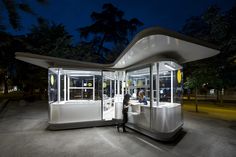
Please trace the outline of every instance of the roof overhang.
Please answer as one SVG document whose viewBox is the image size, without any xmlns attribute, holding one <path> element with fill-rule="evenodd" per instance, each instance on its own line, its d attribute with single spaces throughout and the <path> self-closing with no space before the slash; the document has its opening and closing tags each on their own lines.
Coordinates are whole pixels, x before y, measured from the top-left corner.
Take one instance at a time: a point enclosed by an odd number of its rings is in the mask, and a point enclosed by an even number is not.
<svg viewBox="0 0 236 157">
<path fill-rule="evenodd" d="M 91 68 L 92 69 L 96 68 L 100 69 L 104 69 L 111 66 L 108 64 L 102 64 L 86 62 L 74 60 L 69 59 L 65 59 L 54 57 L 47 56 L 34 54 L 30 53 L 22 52 L 16 52 L 15 54 L 15 58 L 22 61 L 33 64 L 39 66 L 43 68 L 49 68 L 53 67 L 64 68 L 69 68 L 71 69 L 76 68 L 87 69 Z"/>
<path fill-rule="evenodd" d="M 199 40 L 191 37 L 186 36 L 176 32 L 157 27 L 146 29 L 137 34 L 135 37 L 114 63 L 113 68 L 123 68 L 131 66 L 141 62 L 150 58 L 155 58 L 159 59 L 166 58 L 174 60 L 180 63 L 184 63 L 202 59 L 211 57 L 220 53 L 216 46 Z"/>
<path fill-rule="evenodd" d="M 179 63 L 184 63 L 211 57 L 220 53 L 216 46 L 212 45 L 190 37 L 185 36 L 181 34 L 171 31 L 157 27 L 146 29 L 137 34 L 127 47 L 116 60 L 113 64 L 102 64 L 85 62 L 68 59 L 64 59 L 60 58 L 52 57 L 20 52 L 16 52 L 16 59 L 18 59 L 41 67 L 46 68 L 55 67 L 68 68 L 103 69 L 122 69 L 134 66 L 145 63 L 166 59 L 170 60 L 174 60 Z"/>
</svg>

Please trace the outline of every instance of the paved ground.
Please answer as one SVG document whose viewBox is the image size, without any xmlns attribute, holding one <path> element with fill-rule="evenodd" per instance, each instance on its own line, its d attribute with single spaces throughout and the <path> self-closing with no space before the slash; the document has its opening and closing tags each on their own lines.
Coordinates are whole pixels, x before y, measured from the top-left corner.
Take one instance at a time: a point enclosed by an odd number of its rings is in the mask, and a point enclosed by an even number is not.
<svg viewBox="0 0 236 157">
<path fill-rule="evenodd" d="M 118 133 L 114 127 L 103 127 L 80 129 L 57 131 L 47 131 L 47 102 L 36 102 L 34 103 L 16 102 L 17 101 L 8 103 L 8 106 L 0 116 L 0 156 L 3 157 L 14 156 L 18 157 L 47 156 L 65 157 L 69 156 L 80 157 L 92 157 L 96 156 L 101 157 L 114 157 L 118 156 L 133 157 L 206 157 L 236 157 L 236 123 L 225 121 L 212 119 L 205 117 L 200 117 L 196 114 L 191 112 L 184 113 L 185 120 L 183 136 L 180 141 L 173 143 L 162 143 L 151 139 L 135 132 L 129 131 L 129 133 Z"/>
</svg>

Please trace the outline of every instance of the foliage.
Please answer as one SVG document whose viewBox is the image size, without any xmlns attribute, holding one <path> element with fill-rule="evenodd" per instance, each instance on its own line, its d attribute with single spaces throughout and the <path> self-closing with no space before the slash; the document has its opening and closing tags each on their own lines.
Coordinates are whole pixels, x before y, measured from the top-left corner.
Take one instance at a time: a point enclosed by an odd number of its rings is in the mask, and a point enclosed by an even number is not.
<svg viewBox="0 0 236 157">
<path fill-rule="evenodd" d="M 50 23 L 45 20 L 39 19 L 39 23 L 38 25 L 31 28 L 31 32 L 27 34 L 25 41 L 26 48 L 31 52 L 43 55 L 46 55 L 58 57 L 67 58 L 67 55 L 70 55 L 71 47 L 72 37 L 65 29 L 64 25 L 60 24 Z"/>
<path fill-rule="evenodd" d="M 234 57 L 236 56 L 236 29 L 235 31 L 236 25 L 235 23 L 236 19 L 236 5 L 232 7 L 229 11 L 223 12 L 215 5 L 208 8 L 202 15 L 193 17 L 187 20 L 181 32 L 194 37 L 214 44 L 218 46 L 221 53 L 214 57 L 207 59 L 190 63 L 185 64 L 185 69 L 187 72 L 185 73 L 186 79 L 185 85 L 188 87 L 199 87 L 204 84 L 208 84 L 209 87 L 214 88 L 220 90 L 220 89 L 229 87 L 236 86 L 236 65 L 234 61 Z"/>
<path fill-rule="evenodd" d="M 18 10 L 20 10 L 27 13 L 37 16 L 37 15 L 31 8 L 29 4 L 24 2 L 25 1 L 17 0 L 1 0 L 0 2 L 0 6 L 1 8 L 5 8 L 8 14 L 9 23 L 10 23 L 14 30 L 15 29 L 20 29 L 21 27 L 20 20 L 21 22 L 20 16 L 18 12 Z M 43 4 L 47 2 L 47 0 L 38 0 L 36 1 L 42 4 Z"/>
<path fill-rule="evenodd" d="M 209 66 L 209 61 L 207 60 L 203 60 L 203 61 L 195 63 L 196 64 L 189 64 L 187 68 L 188 70 L 189 68 L 191 72 L 186 72 L 187 77 L 185 83 L 184 82 L 185 88 L 195 89 L 196 87 L 197 89 L 204 88 L 212 88 L 217 89 L 219 90 L 223 88 L 224 86 L 222 79 L 222 76 L 220 76 L 220 72 L 219 72 L 216 64 L 214 64 L 214 61 L 211 61 L 211 66 Z"/>
<path fill-rule="evenodd" d="M 20 38 L 21 38 L 20 36 L 16 37 L 14 37 L 6 33 L 2 33 L 1 36 L 2 37 L 6 37 L 4 42 L 0 40 L 0 58 L 2 58 L 0 61 L 0 82 L 4 84 L 5 88 L 5 93 L 9 92 L 8 91 L 8 86 L 11 81 L 16 77 L 16 70 L 15 72 L 16 67 L 15 58 L 14 60 L 15 55 L 15 51 L 19 50 L 19 51 L 24 49 L 21 42 Z"/>
<path fill-rule="evenodd" d="M 4 93 L 8 93 L 8 91 L 9 87 L 16 86 L 21 90 L 32 92 L 33 89 L 42 88 L 44 89 L 47 88 L 47 71 L 31 65 L 20 61 L 16 61 L 15 56 L 15 52 L 20 51 L 26 51 L 25 43 L 25 36 L 13 36 L 9 35 L 9 40 L 0 46 L 0 58 L 4 58 L 0 60 L 0 83 L 3 83 L 5 87 L 3 88 L 5 89 Z"/>
<path fill-rule="evenodd" d="M 109 4 L 104 4 L 102 8 L 102 12 L 93 12 L 91 15 L 91 19 L 93 20 L 93 24 L 80 28 L 79 29 L 80 35 L 82 39 L 92 38 L 94 51 L 100 56 L 100 61 L 98 62 L 108 62 L 106 54 L 107 54 L 111 51 L 104 45 L 107 43 L 111 43 L 115 45 L 119 43 L 120 44 L 128 45 L 128 36 L 133 34 L 137 29 L 137 27 L 141 26 L 144 24 L 138 20 L 139 19 L 134 18 L 127 20 L 123 18 L 124 14 L 125 13 L 114 6 L 112 4 L 108 3 Z"/>
</svg>

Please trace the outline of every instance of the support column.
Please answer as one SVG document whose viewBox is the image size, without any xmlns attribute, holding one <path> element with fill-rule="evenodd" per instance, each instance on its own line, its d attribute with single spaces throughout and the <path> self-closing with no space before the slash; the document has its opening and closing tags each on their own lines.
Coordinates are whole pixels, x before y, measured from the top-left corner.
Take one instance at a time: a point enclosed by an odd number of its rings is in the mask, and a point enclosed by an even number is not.
<svg viewBox="0 0 236 157">
<path fill-rule="evenodd" d="M 159 99 L 160 95 L 160 88 L 159 84 L 160 80 L 158 79 L 160 79 L 159 74 L 159 63 L 155 63 L 156 69 L 156 74 L 157 72 L 156 77 L 156 103 L 158 107 L 159 105 L 160 97 Z"/>
<path fill-rule="evenodd" d="M 58 87 L 57 85 L 58 89 L 57 92 L 58 96 L 57 94 L 58 102 L 59 104 L 60 102 L 60 69 L 58 69 L 57 79 L 57 83 Z"/>
<path fill-rule="evenodd" d="M 67 89 L 67 94 L 68 98 L 67 96 L 68 100 L 70 100 L 70 75 L 67 75 L 67 80 L 68 84 Z"/>
<path fill-rule="evenodd" d="M 117 76 L 115 71 L 115 73 L 114 86 L 114 97 L 117 93 Z"/>
<path fill-rule="evenodd" d="M 68 100 L 66 98 L 66 88 L 67 90 L 66 85 L 66 78 L 67 80 L 65 73 L 64 76 L 64 101 Z"/>
<path fill-rule="evenodd" d="M 103 86 L 104 80 L 104 74 L 103 76 L 104 71 L 101 71 L 102 83 L 102 88 L 101 101 L 101 120 L 103 120 L 103 116 L 104 104 L 104 99 L 103 101 L 104 98 L 103 93 L 104 95 L 104 90 Z M 94 77 L 94 87 L 95 87 L 95 75 Z M 95 88 L 94 88 L 94 92 L 95 92 Z M 94 98 L 94 100 L 95 100 L 95 99 Z"/>
<path fill-rule="evenodd" d="M 110 98 L 112 98 L 112 81 L 110 77 Z"/>
<path fill-rule="evenodd" d="M 171 103 L 173 103 L 173 71 L 171 71 Z"/>
<path fill-rule="evenodd" d="M 153 66 L 151 63 L 150 68 L 150 125 L 149 123 L 150 128 L 152 128 L 152 124 L 153 114 L 152 115 L 153 111 L 153 103 L 154 99 L 153 94 L 154 96 L 153 91 Z"/>
<path fill-rule="evenodd" d="M 117 94 L 120 95 L 120 76 L 118 71 L 117 77 L 118 75 L 117 82 L 118 80 L 117 85 Z"/>
<path fill-rule="evenodd" d="M 93 77 L 93 100 L 95 100 L 95 74 Z"/>
<path fill-rule="evenodd" d="M 122 79 L 122 97 L 124 97 L 125 89 L 125 71 L 123 71 L 122 73 L 121 71 Z"/>
</svg>

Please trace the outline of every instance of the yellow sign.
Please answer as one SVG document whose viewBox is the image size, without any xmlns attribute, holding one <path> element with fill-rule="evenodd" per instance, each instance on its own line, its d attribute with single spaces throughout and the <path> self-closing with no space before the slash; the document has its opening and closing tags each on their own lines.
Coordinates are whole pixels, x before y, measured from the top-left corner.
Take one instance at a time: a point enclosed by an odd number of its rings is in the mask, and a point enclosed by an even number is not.
<svg viewBox="0 0 236 157">
<path fill-rule="evenodd" d="M 143 81 L 142 80 L 138 80 L 137 85 L 137 87 L 143 87 Z"/>
<path fill-rule="evenodd" d="M 92 87 L 92 83 L 88 83 L 88 86 L 91 87 Z"/>
<path fill-rule="evenodd" d="M 103 88 L 106 88 L 107 86 L 106 82 L 103 82 Z"/>
<path fill-rule="evenodd" d="M 50 82 L 53 87 L 54 84 L 54 80 L 55 82 L 54 77 L 52 74 L 50 77 Z"/>
<path fill-rule="evenodd" d="M 133 81 L 129 80 L 127 82 L 127 87 L 131 86 L 132 82 Z"/>
<path fill-rule="evenodd" d="M 180 84 L 182 80 L 182 75 L 180 69 L 177 71 L 177 82 Z"/>
</svg>

